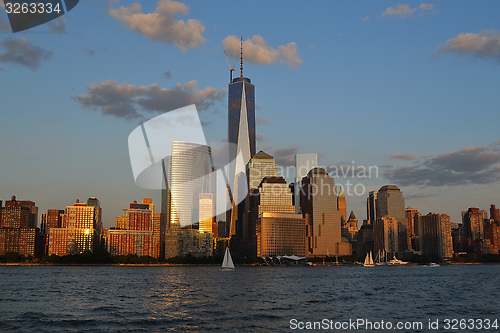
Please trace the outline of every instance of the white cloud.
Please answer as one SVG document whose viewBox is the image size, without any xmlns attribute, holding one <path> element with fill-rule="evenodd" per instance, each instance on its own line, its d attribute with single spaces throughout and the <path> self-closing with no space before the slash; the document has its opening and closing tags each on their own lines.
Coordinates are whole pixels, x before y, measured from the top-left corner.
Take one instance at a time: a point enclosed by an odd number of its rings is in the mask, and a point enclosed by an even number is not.
<svg viewBox="0 0 500 333">
<path fill-rule="evenodd" d="M 160 0 L 154 12 L 150 13 L 143 13 L 141 4 L 135 3 L 127 7 L 122 6 L 115 8 L 111 5 L 108 11 L 110 16 L 116 18 L 128 28 L 151 39 L 174 45 L 185 52 L 188 49 L 196 48 L 206 40 L 202 35 L 205 28 L 200 20 L 190 19 L 185 22 L 182 20 L 177 20 L 174 15 L 178 14 L 187 15 L 189 11 L 189 7 L 182 3 L 168 0 Z"/>
<path fill-rule="evenodd" d="M 494 183 L 500 180 L 500 153 L 494 149 L 496 143 L 493 143 L 488 146 L 483 146 L 467 147 L 455 152 L 443 153 L 425 158 L 425 161 L 416 161 L 413 166 L 391 167 L 385 170 L 384 176 L 394 183 L 404 185 L 413 185 L 422 187 L 433 186 L 449 186 L 469 184 L 487 184 Z"/>
<path fill-rule="evenodd" d="M 444 52 L 453 53 L 460 55 L 470 56 L 477 58 L 496 60 L 500 64 L 500 31 L 492 30 L 486 30 L 478 33 L 463 33 L 451 39 L 447 40 L 445 44 L 438 49 L 437 54 L 444 53 Z"/>
<path fill-rule="evenodd" d="M 369 18 L 369 16 L 365 16 L 367 17 L 362 18 L 362 22 L 364 22 L 368 20 Z"/>
<path fill-rule="evenodd" d="M 432 10 L 434 8 L 434 4 L 420 4 L 419 9 L 426 10 Z"/>
<path fill-rule="evenodd" d="M 390 157 L 391 159 L 396 158 L 396 159 L 411 160 L 415 160 L 415 158 L 412 154 L 408 154 L 394 153 L 396 154 L 391 154 Z"/>
<path fill-rule="evenodd" d="M 391 7 L 387 8 L 386 11 L 383 12 L 381 16 L 383 17 L 386 16 L 399 16 L 403 18 L 408 16 L 412 16 L 413 12 L 416 11 L 416 8 L 410 8 L 408 4 L 405 5 L 401 4 L 395 9 Z"/>
<path fill-rule="evenodd" d="M 244 61 L 259 65 L 264 64 L 270 64 L 279 63 L 288 66 L 292 68 L 299 67 L 303 61 L 297 53 L 297 45 L 295 42 L 291 42 L 285 45 L 281 45 L 276 49 L 268 45 L 266 40 L 259 35 L 255 35 L 250 39 L 243 41 L 243 51 Z M 236 59 L 240 59 L 240 39 L 233 35 L 227 37 L 222 41 L 224 48 L 231 57 Z"/>
</svg>

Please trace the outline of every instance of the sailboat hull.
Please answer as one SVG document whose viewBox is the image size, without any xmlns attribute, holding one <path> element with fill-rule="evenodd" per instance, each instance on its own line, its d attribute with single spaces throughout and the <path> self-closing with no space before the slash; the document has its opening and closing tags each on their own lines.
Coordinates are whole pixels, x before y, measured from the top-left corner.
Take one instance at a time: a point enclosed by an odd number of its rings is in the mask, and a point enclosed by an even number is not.
<svg viewBox="0 0 500 333">
<path fill-rule="evenodd" d="M 234 268 L 224 267 L 225 268 L 220 268 L 219 271 L 234 271 Z"/>
</svg>

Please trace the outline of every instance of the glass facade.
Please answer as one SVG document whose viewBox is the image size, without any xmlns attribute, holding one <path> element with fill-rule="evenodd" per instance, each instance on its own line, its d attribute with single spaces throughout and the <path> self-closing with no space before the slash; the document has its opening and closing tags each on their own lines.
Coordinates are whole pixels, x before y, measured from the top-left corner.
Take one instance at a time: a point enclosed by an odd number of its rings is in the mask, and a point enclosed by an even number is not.
<svg viewBox="0 0 500 333">
<path fill-rule="evenodd" d="M 212 173 L 211 147 L 188 142 L 174 141 L 172 144 L 172 154 L 171 159 L 169 177 L 170 203 L 169 212 L 170 216 L 169 221 L 171 225 L 184 226 L 195 224 L 199 222 L 199 193 L 211 193 L 213 186 L 212 182 L 214 181 Z"/>
</svg>

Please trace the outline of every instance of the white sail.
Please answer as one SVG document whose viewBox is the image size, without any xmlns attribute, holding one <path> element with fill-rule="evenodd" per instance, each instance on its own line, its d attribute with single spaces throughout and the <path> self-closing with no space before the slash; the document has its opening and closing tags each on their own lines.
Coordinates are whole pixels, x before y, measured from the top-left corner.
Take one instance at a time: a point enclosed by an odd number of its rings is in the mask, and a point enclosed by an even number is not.
<svg viewBox="0 0 500 333">
<path fill-rule="evenodd" d="M 371 251 L 370 252 L 370 253 L 366 255 L 366 256 L 364 264 L 365 267 L 374 267 L 374 264 Z"/>
<path fill-rule="evenodd" d="M 227 246 L 223 261 L 222 266 L 220 270 L 234 270 L 235 267 L 234 266 L 229 250 L 229 249 Z"/>
</svg>

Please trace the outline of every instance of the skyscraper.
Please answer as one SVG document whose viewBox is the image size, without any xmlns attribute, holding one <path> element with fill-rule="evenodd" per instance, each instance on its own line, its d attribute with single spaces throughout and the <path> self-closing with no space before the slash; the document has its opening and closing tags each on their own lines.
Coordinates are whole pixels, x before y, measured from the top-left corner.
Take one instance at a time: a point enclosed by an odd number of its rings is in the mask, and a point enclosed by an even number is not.
<svg viewBox="0 0 500 333">
<path fill-rule="evenodd" d="M 315 256 L 340 255 L 351 255 L 351 244 L 341 242 L 341 232 L 340 215 L 337 208 L 337 195 L 334 180 L 323 168 L 314 168 L 308 172 L 307 176 L 302 179 L 302 187 L 300 191 L 300 200 L 302 211 L 306 220 L 306 228 L 307 246 L 309 254 Z"/>
<path fill-rule="evenodd" d="M 229 83 L 228 96 L 228 142 L 237 145 L 236 151 L 231 144 L 230 161 L 234 160 L 239 151 L 242 153 L 245 166 L 251 158 L 255 155 L 256 145 L 255 120 L 255 103 L 254 86 L 249 78 L 243 77 L 243 50 L 241 45 L 241 56 L 240 77 L 235 78 Z"/>
<path fill-rule="evenodd" d="M 318 155 L 314 153 L 309 154 L 298 154 L 294 155 L 294 159 L 295 169 L 296 173 L 294 181 L 294 191 L 295 201 L 294 199 L 295 205 L 296 213 L 301 213 L 300 200 L 300 191 L 302 184 L 302 178 L 306 177 L 309 171 L 314 168 L 318 167 Z"/>
<path fill-rule="evenodd" d="M 170 225 L 185 226 L 196 224 L 199 222 L 199 193 L 211 193 L 213 185 L 211 175 L 212 170 L 211 149 L 209 146 L 187 142 L 175 141 L 172 144 L 172 151 L 171 162 L 169 166 L 168 190 L 170 191 L 169 219 Z"/>
<path fill-rule="evenodd" d="M 439 259 L 447 258 L 450 259 L 453 257 L 453 248 L 450 219 L 449 215 L 445 214 L 441 214 L 429 213 L 429 214 L 418 217 L 422 232 L 421 247 L 422 254 L 427 255 L 437 255 Z"/>
<path fill-rule="evenodd" d="M 49 245 L 48 254 L 62 255 L 82 253 L 88 251 L 94 251 L 100 248 L 100 242 L 102 223 L 101 218 L 102 214 L 102 210 L 99 205 L 99 201 L 95 198 L 91 198 L 92 200 L 89 199 L 90 207 L 85 203 L 80 203 L 78 198 L 73 206 L 67 206 L 65 212 L 62 216 L 61 228 L 51 228 L 49 231 Z"/>
<path fill-rule="evenodd" d="M 258 217 L 256 224 L 257 256 L 266 256 L 291 255 L 304 256 L 306 252 L 305 239 L 305 227 L 304 218 L 299 214 L 295 214 L 295 209 L 292 203 L 292 198 L 293 194 L 283 177 L 265 177 L 262 181 L 259 187 L 258 203 L 256 211 Z"/>
<path fill-rule="evenodd" d="M 234 165 L 230 166 L 228 172 L 228 185 L 234 185 L 233 189 L 235 193 L 228 193 L 230 206 L 232 207 L 226 214 L 226 222 L 230 224 L 231 246 L 232 250 L 238 247 L 241 239 L 241 228 L 238 228 L 237 224 L 242 225 L 242 204 L 238 204 L 243 202 L 248 193 L 243 194 L 237 192 L 242 192 L 238 185 L 243 181 L 247 183 L 246 177 L 242 177 L 240 171 L 244 169 L 246 165 L 255 154 L 256 146 L 255 119 L 255 89 L 250 79 L 243 76 L 243 44 L 241 41 L 240 72 L 240 76 L 234 79 L 229 83 L 228 96 L 228 132 L 229 154 L 229 161 L 233 161 L 240 153 L 243 160 Z"/>
<path fill-rule="evenodd" d="M 405 205 L 403 196 L 401 191 L 396 185 L 385 185 L 380 188 L 377 194 L 377 198 L 375 203 L 376 213 L 376 218 L 378 219 L 387 216 L 395 218 L 398 222 L 398 229 L 399 237 L 398 241 L 399 245 L 399 252 L 402 252 L 410 248 L 409 243 L 409 232 L 408 221 L 405 215 Z"/>
<path fill-rule="evenodd" d="M 378 191 L 371 191 L 370 193 L 369 191 L 369 196 L 367 199 L 367 224 L 373 224 L 375 221 L 377 216 L 376 215 L 376 203 L 377 195 Z"/>
</svg>

